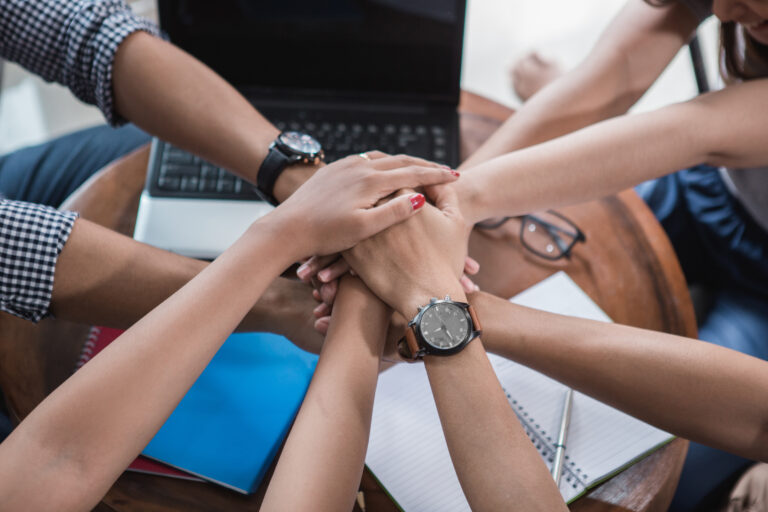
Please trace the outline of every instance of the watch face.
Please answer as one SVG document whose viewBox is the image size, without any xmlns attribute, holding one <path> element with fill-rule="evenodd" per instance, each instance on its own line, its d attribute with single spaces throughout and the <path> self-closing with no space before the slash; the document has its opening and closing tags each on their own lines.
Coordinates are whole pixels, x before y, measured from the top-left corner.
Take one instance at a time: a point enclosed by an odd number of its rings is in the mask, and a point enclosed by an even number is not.
<svg viewBox="0 0 768 512">
<path fill-rule="evenodd" d="M 423 313 L 420 324 L 420 330 L 423 338 L 430 345 L 440 350 L 447 350 L 452 349 L 462 344 L 468 336 L 469 326 L 469 319 L 464 309 L 456 304 L 448 303 L 437 303 L 430 306 Z"/>
<path fill-rule="evenodd" d="M 308 156 L 313 156 L 320 152 L 322 148 L 319 142 L 311 136 L 304 133 L 291 131 L 281 133 L 279 139 L 281 143 L 297 153 Z"/>
</svg>

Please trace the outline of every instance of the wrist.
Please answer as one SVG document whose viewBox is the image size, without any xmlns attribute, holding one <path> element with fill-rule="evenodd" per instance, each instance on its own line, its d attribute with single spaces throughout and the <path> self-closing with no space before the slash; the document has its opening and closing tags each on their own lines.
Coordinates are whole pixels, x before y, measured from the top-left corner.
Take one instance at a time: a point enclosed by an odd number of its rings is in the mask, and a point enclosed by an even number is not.
<svg viewBox="0 0 768 512">
<path fill-rule="evenodd" d="M 429 285 L 409 290 L 403 296 L 398 305 L 397 310 L 408 322 L 418 314 L 420 308 L 428 304 L 432 298 L 443 299 L 447 294 L 452 301 L 463 302 L 467 302 L 467 297 L 460 284 L 453 279 L 442 282 L 442 285 Z"/>
<path fill-rule="evenodd" d="M 309 164 L 299 162 L 290 165 L 285 168 L 277 179 L 274 186 L 273 193 L 274 198 L 279 202 L 283 202 L 316 172 L 320 168 L 326 164 L 321 162 L 316 164 L 309 163 Z"/>
<path fill-rule="evenodd" d="M 286 268 L 294 263 L 312 255 L 311 249 L 313 245 L 310 234 L 305 232 L 304 228 L 305 224 L 300 218 L 293 214 L 292 209 L 278 208 L 253 222 L 246 233 L 245 237 L 260 241 L 256 243 L 265 243 L 276 248 L 274 255 Z"/>
<path fill-rule="evenodd" d="M 462 174 L 462 179 L 460 184 L 456 186 L 459 207 L 466 223 L 471 226 L 489 217 L 486 211 L 485 196 L 483 188 L 477 177 L 480 173 L 472 172 Z"/>
</svg>

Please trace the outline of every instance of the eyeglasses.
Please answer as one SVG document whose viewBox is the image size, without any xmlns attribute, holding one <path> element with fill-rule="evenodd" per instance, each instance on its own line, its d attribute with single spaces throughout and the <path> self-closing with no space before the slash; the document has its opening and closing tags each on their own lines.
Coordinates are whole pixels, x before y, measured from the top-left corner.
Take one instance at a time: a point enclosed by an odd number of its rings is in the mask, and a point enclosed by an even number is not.
<svg viewBox="0 0 768 512">
<path fill-rule="evenodd" d="M 497 222 L 488 223 L 482 222 L 475 225 L 479 228 L 487 230 L 496 229 L 511 219 L 516 218 L 521 220 L 520 239 L 523 246 L 529 251 L 542 258 L 553 261 L 563 258 L 570 258 L 570 254 L 573 248 L 577 243 L 586 241 L 586 235 L 569 219 L 556 211 L 548 210 L 548 211 L 516 217 L 506 217 Z"/>
</svg>

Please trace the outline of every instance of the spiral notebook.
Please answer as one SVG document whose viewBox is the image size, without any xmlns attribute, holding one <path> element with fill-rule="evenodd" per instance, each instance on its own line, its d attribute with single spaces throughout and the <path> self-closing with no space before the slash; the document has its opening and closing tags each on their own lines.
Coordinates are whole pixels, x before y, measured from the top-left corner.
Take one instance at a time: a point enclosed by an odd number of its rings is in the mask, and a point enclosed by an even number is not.
<svg viewBox="0 0 768 512">
<path fill-rule="evenodd" d="M 402 364 L 382 373 L 377 388 L 366 465 L 402 510 L 410 512 L 439 510 L 443 512 L 470 510 L 451 462 L 424 367 L 419 364 Z M 566 462 L 560 487 L 564 500 L 570 503 L 590 489 L 672 440 L 673 436 L 580 393 L 575 392 L 566 453 Z M 551 466 L 566 386 L 535 371 L 506 359 L 490 354 L 490 359 L 510 403 L 547 466 Z M 559 272 L 511 299 L 515 303 L 542 310 L 610 322 L 610 318 L 564 273 Z"/>
</svg>

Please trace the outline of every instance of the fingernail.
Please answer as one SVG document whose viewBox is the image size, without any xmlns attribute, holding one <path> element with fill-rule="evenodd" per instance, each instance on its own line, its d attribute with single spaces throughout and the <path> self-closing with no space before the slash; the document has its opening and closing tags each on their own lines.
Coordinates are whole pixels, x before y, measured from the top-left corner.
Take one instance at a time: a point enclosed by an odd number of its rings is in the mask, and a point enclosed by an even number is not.
<svg viewBox="0 0 768 512">
<path fill-rule="evenodd" d="M 330 278 L 330 271 L 326 269 L 324 270 L 323 270 L 318 273 L 318 277 L 321 281 L 325 283 L 326 281 L 327 283 Z"/>
<path fill-rule="evenodd" d="M 425 202 L 425 197 L 421 194 L 415 194 L 410 197 L 410 201 L 412 205 L 413 210 L 417 210 L 424 206 Z"/>
<path fill-rule="evenodd" d="M 459 172 L 455 170 L 452 170 L 450 171 L 453 176 L 458 177 L 460 176 L 460 174 Z"/>
<path fill-rule="evenodd" d="M 480 289 L 478 285 L 476 283 L 474 286 L 475 291 L 479 291 Z"/>
<path fill-rule="evenodd" d="M 308 275 L 310 270 L 308 264 L 306 263 L 300 266 L 297 270 L 297 276 L 301 279 L 303 280 Z"/>
<path fill-rule="evenodd" d="M 312 293 L 314 299 L 316 300 L 320 300 L 320 294 L 317 290 L 313 290 Z"/>
<path fill-rule="evenodd" d="M 475 261 L 471 259 L 467 261 L 468 270 L 472 271 L 470 272 L 475 272 L 479 270 L 479 264 Z"/>
<path fill-rule="evenodd" d="M 446 165 L 440 165 L 440 167 L 447 170 L 451 170 L 450 166 Z"/>
<path fill-rule="evenodd" d="M 320 304 L 313 309 L 313 313 L 318 314 L 322 311 L 322 309 L 324 306 L 324 304 Z"/>
</svg>

